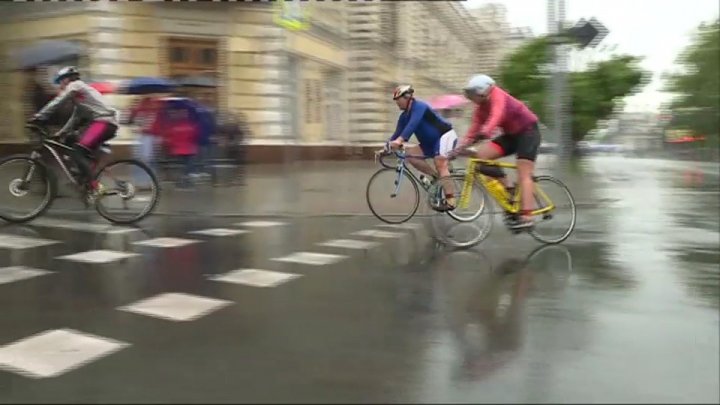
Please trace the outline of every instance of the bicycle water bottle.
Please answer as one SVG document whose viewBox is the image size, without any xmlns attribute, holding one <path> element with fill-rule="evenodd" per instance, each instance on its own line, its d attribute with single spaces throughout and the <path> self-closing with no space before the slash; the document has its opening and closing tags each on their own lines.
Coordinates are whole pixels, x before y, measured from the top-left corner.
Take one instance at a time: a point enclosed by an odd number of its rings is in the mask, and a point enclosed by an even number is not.
<svg viewBox="0 0 720 405">
<path fill-rule="evenodd" d="M 421 174 L 419 178 L 423 185 L 426 189 L 430 187 L 432 185 L 432 181 L 426 176 Z"/>
<path fill-rule="evenodd" d="M 499 180 L 495 179 L 489 179 L 486 185 L 489 191 L 494 195 L 496 195 L 505 199 L 509 198 L 507 191 L 504 186 Z"/>
</svg>

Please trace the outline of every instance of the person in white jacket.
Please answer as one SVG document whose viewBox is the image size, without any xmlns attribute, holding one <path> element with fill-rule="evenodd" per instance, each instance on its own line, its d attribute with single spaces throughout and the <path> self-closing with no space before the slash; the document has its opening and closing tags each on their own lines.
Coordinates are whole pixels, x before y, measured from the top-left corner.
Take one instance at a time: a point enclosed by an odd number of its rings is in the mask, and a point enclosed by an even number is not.
<svg viewBox="0 0 720 405">
<path fill-rule="evenodd" d="M 74 110 L 69 120 L 57 134 L 64 135 L 77 128 L 78 124 L 82 122 L 89 124 L 74 146 L 74 157 L 78 164 L 82 176 L 81 181 L 90 191 L 90 181 L 92 177 L 89 160 L 89 155 L 105 142 L 115 137 L 118 130 L 117 111 L 107 106 L 101 95 L 97 90 L 80 80 L 80 74 L 76 67 L 69 66 L 59 70 L 54 81 L 60 88 L 60 94 L 48 103 L 37 113 L 31 118 L 30 123 L 45 123 L 53 113 L 68 100 L 74 104 Z"/>
</svg>

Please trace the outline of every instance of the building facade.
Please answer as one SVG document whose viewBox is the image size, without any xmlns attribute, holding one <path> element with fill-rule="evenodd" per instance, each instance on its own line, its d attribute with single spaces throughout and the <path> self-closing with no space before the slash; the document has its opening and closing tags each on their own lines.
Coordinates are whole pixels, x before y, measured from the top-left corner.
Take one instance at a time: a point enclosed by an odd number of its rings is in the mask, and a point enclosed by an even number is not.
<svg viewBox="0 0 720 405">
<path fill-rule="evenodd" d="M 390 95 L 393 87 L 399 83 L 412 83 L 419 98 L 428 98 L 439 95 L 459 92 L 467 78 L 479 68 L 481 60 L 477 55 L 477 39 L 483 34 L 476 22 L 459 2 L 377 2 L 367 3 L 349 3 L 350 49 L 351 68 L 349 74 L 350 102 L 352 106 L 350 123 L 352 138 L 357 141 L 378 141 L 386 139 L 394 130 L 399 112 Z"/>
<path fill-rule="evenodd" d="M 398 111 L 390 97 L 391 89 L 398 83 L 413 83 L 420 98 L 457 92 L 470 75 L 483 69 L 491 57 L 481 51 L 488 31 L 458 2 L 300 2 L 309 15 L 309 29 L 289 32 L 276 24 L 277 10 L 273 2 L 196 3 L 172 2 L 112 2 L 16 3 L 0 3 L 0 53 L 5 56 L 0 77 L 0 88 L 7 96 L 0 99 L 0 108 L 9 113 L 0 124 L 0 142 L 11 143 L 24 141 L 23 122 L 32 113 L 27 90 L 39 74 L 14 70 L 13 57 L 16 50 L 43 40 L 59 39 L 74 41 L 87 50 L 75 63 L 94 81 L 120 81 L 145 76 L 177 77 L 197 74 L 212 77 L 219 85 L 216 89 L 204 90 L 206 98 L 218 107 L 242 112 L 247 118 L 252 134 L 251 143 L 273 144 L 291 141 L 309 144 L 328 143 L 377 142 L 387 138 L 396 123 Z M 122 112 L 132 100 L 132 96 L 108 95 L 110 102 Z M 122 127 L 117 142 L 133 141 L 131 128 Z M 50 67 L 41 80 L 47 87 L 54 68 Z"/>
<path fill-rule="evenodd" d="M 507 41 L 510 32 L 510 28 L 506 16 L 507 12 L 504 5 L 497 3 L 489 3 L 469 11 L 479 26 L 482 27 L 483 33 L 482 39 L 479 45 L 480 53 L 482 61 L 480 68 L 489 74 L 497 74 L 499 70 L 502 60 L 506 53 Z"/>
<path fill-rule="evenodd" d="M 218 107 L 242 111 L 248 119 L 253 133 L 268 139 L 284 139 L 293 137 L 306 141 L 326 136 L 328 115 L 342 118 L 333 122 L 345 122 L 342 105 L 344 76 L 349 64 L 343 44 L 347 36 L 343 7 L 331 11 L 321 3 L 308 3 L 319 11 L 314 14 L 316 22 L 307 32 L 287 32 L 274 23 L 272 5 L 268 3 L 230 3 L 82 2 L 59 5 L 50 3 L 2 3 L 2 52 L 11 55 L 13 50 L 43 39 L 73 40 L 84 44 L 88 55 L 77 62 L 92 80 L 120 81 L 143 76 L 163 76 L 171 78 L 189 74 L 201 74 L 214 77 L 220 85 L 209 94 Z M 12 94 L 3 101 L 12 112 L 13 124 L 5 127 L 1 139 L 11 139 L 22 131 L 23 107 L 23 89 L 30 77 L 23 73 L 13 72 L 2 85 Z M 114 106 L 124 109 L 132 97 L 111 94 L 110 99 Z M 9 56 L 5 69 L 10 71 L 12 62 Z M 130 136 L 129 131 L 121 131 L 121 139 Z"/>
</svg>

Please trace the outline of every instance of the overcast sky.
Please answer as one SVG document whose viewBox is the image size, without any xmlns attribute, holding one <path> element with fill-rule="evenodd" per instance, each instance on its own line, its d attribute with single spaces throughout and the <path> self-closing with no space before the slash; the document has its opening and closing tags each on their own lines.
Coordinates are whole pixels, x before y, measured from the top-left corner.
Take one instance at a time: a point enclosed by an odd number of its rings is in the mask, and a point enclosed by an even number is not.
<svg viewBox="0 0 720 405">
<path fill-rule="evenodd" d="M 675 58 L 689 42 L 691 33 L 703 21 L 708 21 L 717 18 L 720 6 L 718 0 L 566 0 L 566 18 L 573 22 L 581 18 L 597 17 L 610 31 L 602 44 L 617 45 L 617 52 L 645 56 L 643 67 L 654 72 L 653 82 L 641 93 L 628 98 L 626 110 L 634 111 L 653 110 L 663 101 L 668 100 L 668 95 L 658 92 L 662 85 L 659 74 L 673 69 Z M 471 9 L 489 3 L 500 3 L 506 7 L 508 23 L 513 26 L 530 26 L 536 35 L 546 33 L 547 0 L 467 0 L 465 5 Z"/>
</svg>

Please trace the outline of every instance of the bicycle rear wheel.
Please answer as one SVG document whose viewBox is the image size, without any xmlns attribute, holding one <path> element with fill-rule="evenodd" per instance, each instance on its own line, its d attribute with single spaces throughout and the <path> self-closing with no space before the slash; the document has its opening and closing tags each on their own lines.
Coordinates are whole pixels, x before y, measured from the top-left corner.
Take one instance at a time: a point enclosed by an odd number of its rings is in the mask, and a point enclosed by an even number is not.
<svg viewBox="0 0 720 405">
<path fill-rule="evenodd" d="M 420 198 L 419 190 L 417 184 L 407 172 L 399 173 L 396 168 L 382 168 L 372 175 L 367 185 L 366 192 L 366 199 L 371 212 L 380 220 L 389 224 L 399 224 L 407 221 L 414 216 L 419 206 Z"/>
<path fill-rule="evenodd" d="M 13 155 L 0 160 L 0 199 L 0 219 L 14 223 L 21 223 L 29 221 L 37 217 L 47 210 L 56 196 L 57 189 L 54 178 L 45 164 L 26 155 Z"/>
<path fill-rule="evenodd" d="M 555 207 L 548 212 L 536 216 L 535 226 L 529 232 L 535 239 L 543 243 L 550 244 L 555 244 L 560 243 L 567 239 L 573 231 L 575 226 L 577 217 L 576 206 L 574 199 L 569 189 L 559 180 L 551 176 L 540 176 L 535 178 L 535 192 L 533 193 L 536 201 L 536 209 L 540 209 L 548 206 L 552 203 Z"/>
<path fill-rule="evenodd" d="M 98 191 L 95 206 L 98 213 L 111 222 L 118 224 L 129 224 L 137 222 L 143 219 L 153 211 L 157 204 L 159 197 L 159 188 L 157 178 L 150 168 L 142 162 L 131 159 L 110 162 L 100 169 L 95 178 Z"/>
</svg>

